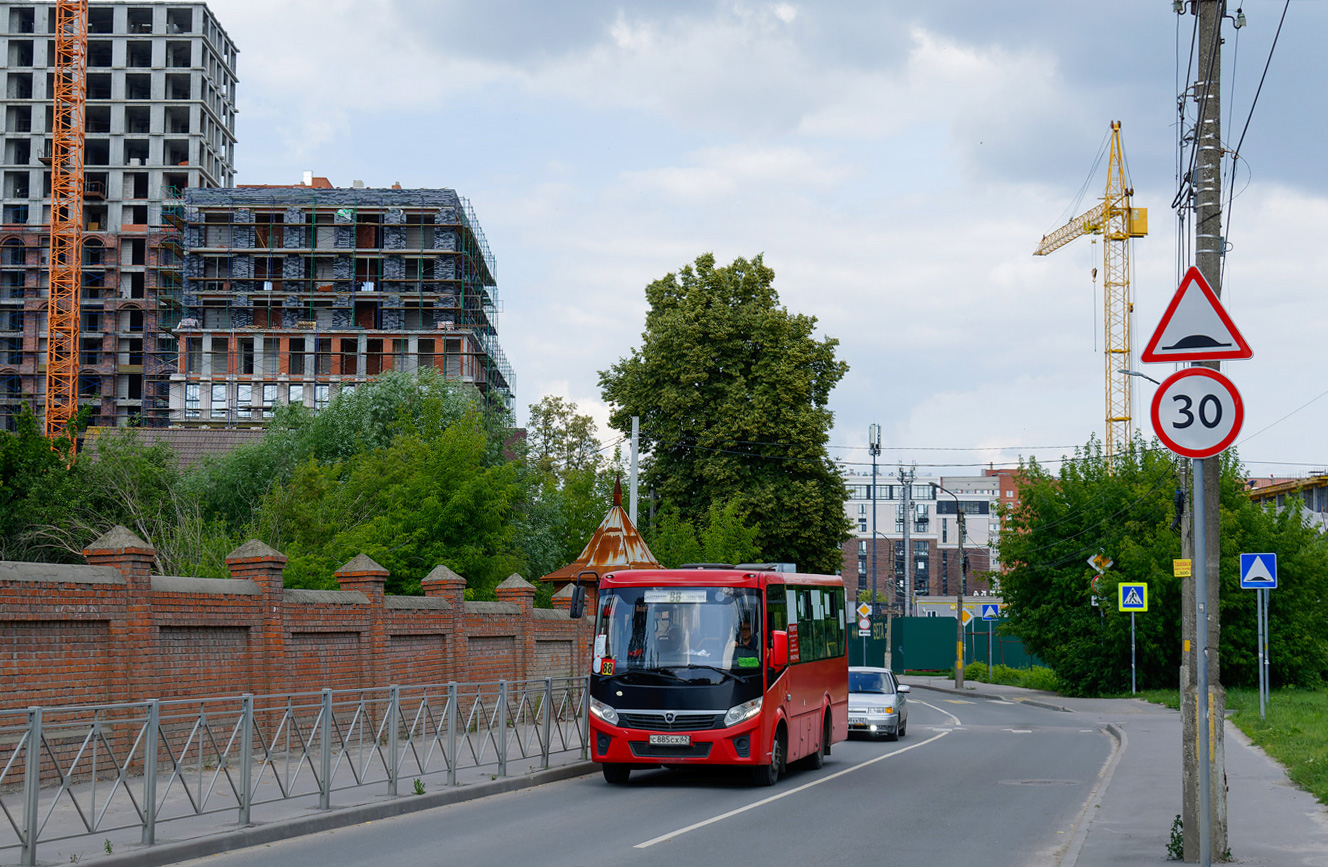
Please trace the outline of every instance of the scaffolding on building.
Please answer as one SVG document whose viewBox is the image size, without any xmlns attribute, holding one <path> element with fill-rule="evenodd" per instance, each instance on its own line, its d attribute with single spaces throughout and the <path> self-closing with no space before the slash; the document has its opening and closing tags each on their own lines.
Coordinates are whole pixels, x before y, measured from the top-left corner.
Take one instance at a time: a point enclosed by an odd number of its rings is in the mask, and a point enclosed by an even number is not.
<svg viewBox="0 0 1328 867">
<path fill-rule="evenodd" d="M 182 191 L 176 187 L 163 185 L 157 211 L 159 217 L 148 236 L 148 269 L 145 281 L 146 305 L 143 334 L 142 425 L 150 427 L 164 427 L 170 423 L 170 381 L 178 366 L 179 347 L 176 331 L 184 317 L 184 249 L 185 209 Z"/>
<path fill-rule="evenodd" d="M 497 341 L 498 308 L 494 258 L 470 203 L 450 190 L 293 187 L 188 190 L 181 218 L 184 256 L 179 317 L 174 326 L 182 342 L 172 368 L 184 390 L 173 397 L 172 415 L 185 423 L 252 423 L 246 399 L 264 416 L 284 397 L 266 395 L 274 378 L 309 405 L 322 406 L 332 384 L 351 385 L 385 371 L 433 367 L 448 377 L 472 383 L 490 400 L 510 406 L 511 368 Z M 224 411 L 202 398 L 206 389 L 225 402 Z M 262 382 L 262 402 L 255 401 L 249 382 Z M 304 391 L 310 383 L 315 388 L 310 402 Z"/>
</svg>

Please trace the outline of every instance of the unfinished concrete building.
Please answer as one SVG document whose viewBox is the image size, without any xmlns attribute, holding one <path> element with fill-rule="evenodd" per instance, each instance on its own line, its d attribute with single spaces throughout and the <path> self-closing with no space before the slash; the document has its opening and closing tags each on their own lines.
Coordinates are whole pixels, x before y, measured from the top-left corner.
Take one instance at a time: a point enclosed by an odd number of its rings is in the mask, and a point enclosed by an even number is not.
<svg viewBox="0 0 1328 867">
<path fill-rule="evenodd" d="M 262 424 L 278 405 L 298 402 L 317 410 L 340 390 L 388 370 L 436 369 L 448 377 L 474 384 L 487 398 L 509 406 L 511 371 L 497 340 L 495 259 L 467 201 L 450 189 L 335 188 L 324 179 L 307 175 L 303 185 L 187 190 L 182 222 L 184 255 L 183 316 L 176 327 L 180 349 L 173 372 L 160 383 L 167 390 L 171 424 L 241 426 Z"/>
<path fill-rule="evenodd" d="M 79 403 L 93 407 L 93 426 L 168 423 L 165 390 L 153 397 L 149 384 L 154 375 L 168 376 L 178 352 L 173 328 L 182 317 L 182 194 L 186 188 L 229 186 L 234 183 L 236 47 L 204 3 L 96 2 L 88 10 L 87 98 L 85 119 L 84 254 L 79 353 Z M 43 413 L 47 327 L 50 160 L 55 9 L 52 3 L 0 2 L 3 144 L 0 148 L 2 211 L 0 218 L 0 428 L 11 429 L 23 405 Z"/>
</svg>

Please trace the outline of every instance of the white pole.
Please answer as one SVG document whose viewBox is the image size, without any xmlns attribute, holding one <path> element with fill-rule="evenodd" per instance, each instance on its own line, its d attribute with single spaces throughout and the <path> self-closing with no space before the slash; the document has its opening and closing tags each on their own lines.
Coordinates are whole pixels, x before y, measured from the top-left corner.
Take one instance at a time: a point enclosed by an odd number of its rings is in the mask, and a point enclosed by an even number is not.
<svg viewBox="0 0 1328 867">
<path fill-rule="evenodd" d="M 1265 643 L 1264 636 L 1263 589 L 1256 589 L 1256 612 L 1258 651 L 1257 655 L 1258 673 L 1258 682 L 1261 720 L 1265 718 L 1264 652 Z"/>
<path fill-rule="evenodd" d="M 629 488 L 629 518 L 634 527 L 637 523 L 638 473 L 639 429 L 639 416 L 632 416 L 632 423 Z"/>
</svg>

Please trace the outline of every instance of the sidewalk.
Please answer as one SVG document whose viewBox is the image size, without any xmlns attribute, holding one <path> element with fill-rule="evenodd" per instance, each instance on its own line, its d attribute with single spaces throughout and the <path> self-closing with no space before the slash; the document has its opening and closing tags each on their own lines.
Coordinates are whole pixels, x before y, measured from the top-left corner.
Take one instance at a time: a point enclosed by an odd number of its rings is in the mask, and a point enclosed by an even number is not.
<svg viewBox="0 0 1328 867">
<path fill-rule="evenodd" d="M 190 816 L 179 786 L 162 814 L 185 815 L 158 823 L 154 845 L 142 845 L 140 826 L 113 828 L 137 822 L 131 802 L 122 796 L 112 801 L 104 823 L 108 830 L 87 834 L 66 799 L 50 817 L 37 851 L 39 864 L 92 863 L 106 867 L 152 867 L 414 812 L 592 773 L 599 766 L 580 759 L 578 749 L 552 753 L 548 770 L 538 770 L 538 759 L 512 759 L 507 777 L 498 777 L 496 764 L 458 768 L 456 786 L 447 786 L 444 772 L 424 776 L 425 793 L 413 794 L 413 778 L 401 780 L 398 797 L 387 796 L 385 781 L 333 791 L 331 810 L 318 810 L 318 792 L 287 799 L 267 800 L 280 797 L 271 780 L 260 783 L 250 826 L 239 826 L 237 809 L 226 809 Z M 20 864 L 21 850 L 11 842 L 0 848 L 0 867 Z M 335 775 L 339 785 L 348 783 L 349 768 L 341 767 Z M 86 809 L 88 786 L 75 787 Z M 183 810 L 170 810 L 171 802 Z M 130 785 L 141 786 L 141 778 Z"/>
<path fill-rule="evenodd" d="M 1079 714 L 1112 736 L 1116 745 L 1062 861 L 1062 867 L 1103 867 L 1165 863 L 1173 818 L 1181 811 L 1181 720 L 1178 712 L 1138 699 L 1080 699 L 1016 687 L 968 682 L 961 695 L 1022 703 Z M 1284 770 L 1228 721 L 1225 730 L 1225 760 L 1228 790 L 1228 842 L 1234 864 L 1267 867 L 1321 867 L 1328 864 L 1328 810 L 1288 780 Z M 918 688 L 955 693 L 952 679 L 911 676 L 900 680 Z"/>
</svg>

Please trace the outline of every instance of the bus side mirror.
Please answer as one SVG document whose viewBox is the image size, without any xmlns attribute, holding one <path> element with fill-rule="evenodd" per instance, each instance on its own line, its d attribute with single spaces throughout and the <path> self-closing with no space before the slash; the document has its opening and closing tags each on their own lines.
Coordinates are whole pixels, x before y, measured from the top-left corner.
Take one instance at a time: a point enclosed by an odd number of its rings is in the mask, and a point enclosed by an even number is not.
<svg viewBox="0 0 1328 867">
<path fill-rule="evenodd" d="M 772 633 L 773 641 L 773 645 L 771 655 L 771 662 L 773 667 L 778 668 L 783 668 L 787 666 L 788 662 L 788 635 L 786 631 L 781 630 L 777 630 Z"/>
<path fill-rule="evenodd" d="M 573 619 L 579 619 L 583 616 L 585 601 L 585 590 L 582 586 L 578 585 L 574 587 L 571 597 L 569 609 L 569 617 Z"/>
</svg>

